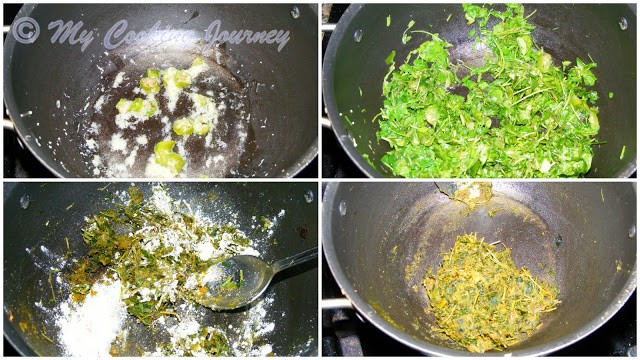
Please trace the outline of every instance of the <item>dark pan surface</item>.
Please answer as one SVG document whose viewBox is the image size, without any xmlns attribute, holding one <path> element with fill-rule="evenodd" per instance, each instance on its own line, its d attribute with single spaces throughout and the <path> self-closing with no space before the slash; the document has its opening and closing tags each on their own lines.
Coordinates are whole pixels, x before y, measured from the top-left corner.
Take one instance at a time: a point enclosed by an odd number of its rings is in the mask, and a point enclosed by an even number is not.
<svg viewBox="0 0 640 360">
<path fill-rule="evenodd" d="M 460 4 L 358 4 L 350 6 L 341 18 L 328 44 L 323 64 L 323 95 L 334 131 L 344 149 L 362 171 L 371 177 L 390 177 L 394 175 L 379 160 L 390 148 L 385 141 L 378 142 L 376 136 L 379 126 L 372 120 L 382 107 L 382 81 L 388 70 L 385 60 L 392 50 L 396 51 L 396 59 L 406 59 L 407 53 L 428 39 L 426 35 L 412 34 L 412 38 L 405 46 L 400 42 L 410 20 L 416 21 L 413 28 L 439 33 L 440 37 L 455 46 L 450 49 L 453 57 L 472 61 L 480 55 L 471 52 L 468 27 Z M 598 65 L 594 72 L 598 79 L 596 86 L 600 99 L 598 103 L 601 128 L 597 138 L 607 143 L 595 146 L 592 167 L 586 177 L 628 177 L 636 169 L 636 31 L 637 27 L 635 6 L 583 4 L 578 5 L 558 4 L 525 4 L 525 13 L 537 12 L 528 20 L 537 26 L 532 35 L 536 43 L 552 55 L 556 64 L 564 60 L 586 59 L 590 56 Z M 623 17 L 626 21 L 626 30 L 621 30 L 619 23 Z M 626 146 L 625 157 L 619 160 L 622 146 Z M 361 154 L 368 154 L 371 164 L 364 160 Z M 386 26 L 387 16 L 391 17 L 391 26 Z M 609 91 L 615 93 L 613 99 L 608 98 Z M 362 37 L 354 36 L 358 32 Z"/>
<path fill-rule="evenodd" d="M 163 129 L 166 125 L 161 118 L 171 113 L 170 119 L 178 119 L 188 117 L 193 105 L 192 101 L 183 96 L 177 104 L 175 111 L 171 112 L 163 95 L 156 96 L 161 113 L 138 125 L 124 130 L 119 129 L 114 119 L 118 113 L 116 106 L 120 98 L 131 99 L 141 96 L 133 92 L 138 86 L 138 81 L 147 68 L 156 68 L 165 69 L 171 66 L 181 69 L 187 69 L 195 58 L 202 53 L 209 69 L 200 75 L 195 83 L 196 93 L 201 94 L 211 93 L 213 102 L 223 109 L 220 113 L 217 124 L 211 132 L 210 144 L 215 144 L 213 149 L 205 148 L 206 136 L 189 136 L 184 144 L 187 154 L 188 167 L 184 172 L 186 177 L 195 178 L 204 175 L 215 177 L 223 177 L 231 175 L 239 169 L 243 155 L 245 163 L 250 160 L 252 150 L 248 148 L 248 144 L 255 148 L 255 134 L 250 126 L 249 113 L 251 107 L 248 94 L 256 84 L 245 84 L 231 72 L 238 62 L 231 60 L 224 50 L 215 47 L 205 52 L 201 50 L 207 45 L 201 40 L 193 37 L 191 49 L 173 45 L 170 49 L 141 51 L 137 53 L 130 48 L 112 52 L 96 66 L 104 69 L 107 74 L 96 89 L 98 97 L 92 96 L 93 100 L 88 109 L 91 121 L 82 123 L 80 132 L 97 141 L 100 151 L 92 151 L 83 145 L 83 152 L 89 160 L 95 155 L 101 155 L 101 161 L 108 165 L 105 169 L 113 169 L 127 160 L 138 136 L 145 135 L 148 140 L 148 144 L 137 149 L 140 155 L 126 173 L 126 177 L 145 177 L 145 169 L 148 157 L 153 153 L 153 145 L 165 139 Z M 121 133 L 130 151 L 125 153 L 109 150 L 112 134 Z M 111 88 L 117 75 L 123 73 L 127 79 L 118 89 Z M 107 170 L 106 177 L 116 177 L 123 176 L 119 171 Z M 100 126 L 99 131 L 92 132 L 91 128 L 94 123 Z M 102 99 L 106 99 L 102 105 L 96 111 L 96 103 Z M 212 166 L 214 157 L 222 156 L 223 160 L 218 161 Z M 207 78 L 215 78 L 215 82 L 201 81 Z M 100 175 L 105 175 L 104 168 Z M 179 141 L 180 137 L 172 137 Z M 219 64 L 216 59 L 225 65 Z"/>
<path fill-rule="evenodd" d="M 488 242 L 501 241 L 510 248 L 516 267 L 526 266 L 533 274 L 554 282 L 560 290 L 558 309 L 543 318 L 544 327 L 524 342 L 504 352 L 516 355 L 531 355 L 551 352 L 574 342 L 590 333 L 611 317 L 622 305 L 635 289 L 636 279 L 635 191 L 630 183 L 494 183 L 494 196 L 490 202 L 471 211 L 463 204 L 451 201 L 431 183 L 341 183 L 329 185 L 325 194 L 323 211 L 323 246 L 332 272 L 347 296 L 367 319 L 397 340 L 426 353 L 446 355 L 464 355 L 468 353 L 437 335 L 431 327 L 434 323 L 433 315 L 426 311 L 428 300 L 421 283 L 427 269 L 436 267 L 443 251 L 450 249 L 457 235 L 474 232 Z M 560 245 L 555 244 L 559 234 L 563 239 Z"/>
<path fill-rule="evenodd" d="M 216 60 L 218 64 L 213 70 L 226 81 L 221 82 L 228 92 L 242 97 L 248 114 L 240 125 L 246 129 L 246 143 L 240 147 L 239 140 L 227 133 L 238 124 L 238 114 L 230 112 L 224 119 L 220 136 L 230 144 L 223 155 L 231 154 L 228 167 L 208 171 L 208 176 L 271 177 L 292 177 L 317 155 L 317 9 L 315 5 L 259 4 L 240 5 L 222 4 L 118 4 L 82 5 L 64 4 L 60 5 L 25 5 L 15 19 L 30 16 L 40 24 L 41 36 L 33 44 L 19 44 L 10 33 L 5 43 L 4 90 L 8 110 L 22 141 L 55 175 L 66 177 L 94 177 L 91 154 L 84 149 L 88 128 L 95 119 L 92 109 L 99 96 L 101 86 L 121 70 L 139 78 L 139 69 L 153 62 L 162 64 L 171 60 L 173 66 L 189 65 L 197 53 L 211 61 Z M 225 43 L 216 48 L 221 54 L 202 52 L 205 44 L 205 32 L 214 20 L 221 20 L 219 32 L 241 30 L 261 31 L 282 30 L 290 32 L 289 41 L 278 52 L 278 44 L 237 44 Z M 148 31 L 160 20 L 160 30 L 168 27 L 181 37 L 169 42 L 124 43 L 114 49 L 107 49 L 103 43 L 106 34 L 120 19 L 128 22 L 127 31 Z M 58 19 L 83 23 L 83 30 L 93 31 L 93 41 L 82 51 L 81 44 L 51 43 L 50 38 L 54 32 L 46 29 L 47 24 Z M 149 141 L 150 146 L 139 150 L 139 158 L 147 157 L 154 151 Z M 106 137 L 112 127 L 105 125 L 102 135 Z M 191 144 L 196 154 L 199 146 Z M 145 130 L 154 132 L 154 125 Z"/>
<path fill-rule="evenodd" d="M 86 249 L 80 231 L 85 223 L 84 217 L 113 206 L 116 191 L 126 191 L 130 183 L 9 183 L 4 186 L 4 334 L 23 355 L 59 355 L 57 332 L 50 310 L 69 295 L 63 291 L 58 294 L 56 304 L 49 303 L 52 297 L 48 281 L 49 269 L 67 250 L 64 238 L 68 237 L 75 258 L 81 256 Z M 316 186 L 311 183 L 286 184 L 282 183 L 171 183 L 165 184 L 173 198 L 181 198 L 191 203 L 194 210 L 199 209 L 217 221 L 237 223 L 244 232 L 253 239 L 265 260 L 272 262 L 317 245 L 317 219 Z M 317 268 L 312 261 L 308 266 L 302 266 L 285 276 L 277 278 L 265 296 L 273 298 L 273 302 L 266 306 L 268 321 L 275 323 L 274 330 L 266 334 L 263 341 L 273 345 L 273 351 L 279 355 L 317 355 L 317 284 Z M 226 328 L 230 325 L 237 327 L 247 318 L 248 308 L 237 311 L 207 314 L 210 323 Z M 283 208 L 285 213 L 274 228 L 273 237 L 251 229 L 252 216 L 277 215 Z M 139 323 L 131 329 L 130 342 L 140 344 L 143 349 L 158 338 L 150 338 Z M 139 183 L 138 187 L 147 195 L 151 192 L 151 184 Z M 18 325 L 25 321 L 31 326 L 24 330 Z M 53 344 L 41 336 L 42 331 L 52 339 Z M 207 194 L 212 194 L 220 198 L 212 202 Z M 25 194 L 30 199 L 25 210 Z M 130 355 L 138 356 L 134 346 Z M 62 289 L 54 282 L 56 292 Z M 104 191 L 97 190 L 106 187 Z"/>
</svg>

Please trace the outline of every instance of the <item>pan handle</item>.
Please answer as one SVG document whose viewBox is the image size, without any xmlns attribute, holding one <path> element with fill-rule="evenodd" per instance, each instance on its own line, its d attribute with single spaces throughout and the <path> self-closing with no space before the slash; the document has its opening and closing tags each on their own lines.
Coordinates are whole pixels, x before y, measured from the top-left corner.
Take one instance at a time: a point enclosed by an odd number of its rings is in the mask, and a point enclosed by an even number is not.
<svg viewBox="0 0 640 360">
<path fill-rule="evenodd" d="M 323 310 L 340 309 L 353 309 L 353 304 L 346 298 L 335 298 L 333 299 L 322 299 L 321 302 L 321 309 Z"/>
<path fill-rule="evenodd" d="M 322 116 L 320 121 L 323 128 L 331 129 L 332 127 L 331 121 L 328 117 Z"/>
<path fill-rule="evenodd" d="M 3 126 L 4 130 L 8 130 L 14 132 L 15 132 L 15 127 L 13 121 L 8 118 L 3 118 Z"/>
<path fill-rule="evenodd" d="M 326 32 L 333 32 L 335 29 L 337 24 L 333 23 L 322 23 L 321 25 L 321 29 L 323 33 Z"/>
</svg>

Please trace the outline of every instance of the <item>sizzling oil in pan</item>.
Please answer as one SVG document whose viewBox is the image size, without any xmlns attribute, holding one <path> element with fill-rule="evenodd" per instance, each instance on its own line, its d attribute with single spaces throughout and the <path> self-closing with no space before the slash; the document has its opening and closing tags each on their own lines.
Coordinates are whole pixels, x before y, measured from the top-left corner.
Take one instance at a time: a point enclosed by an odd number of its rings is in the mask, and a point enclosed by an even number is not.
<svg viewBox="0 0 640 360">
<path fill-rule="evenodd" d="M 154 52 L 142 51 L 138 53 L 114 54 L 107 56 L 104 76 L 87 108 L 91 121 L 83 124 L 84 142 L 83 154 L 95 176 L 120 177 L 156 177 L 145 170 L 154 151 L 154 145 L 163 140 L 176 140 L 175 151 L 186 160 L 186 165 L 179 173 L 178 177 L 223 177 L 234 176 L 254 136 L 250 123 L 250 105 L 246 85 L 227 68 L 226 63 L 232 61 L 221 46 L 203 53 L 196 51 Z M 155 98 L 158 103 L 158 110 L 155 115 L 144 121 L 132 124 L 124 128 L 116 123 L 115 119 L 118 112 L 116 105 L 121 98 L 132 100 L 145 95 L 140 91 L 139 81 L 144 75 L 147 68 L 156 68 L 163 70 L 168 68 L 187 69 L 197 56 L 201 56 L 207 66 L 206 70 L 192 80 L 192 84 L 184 88 L 173 111 L 169 109 L 163 86 Z M 181 136 L 175 134 L 171 126 L 174 121 L 188 116 L 194 105 L 186 92 L 209 96 L 218 108 L 218 117 L 206 136 L 197 135 Z"/>
</svg>

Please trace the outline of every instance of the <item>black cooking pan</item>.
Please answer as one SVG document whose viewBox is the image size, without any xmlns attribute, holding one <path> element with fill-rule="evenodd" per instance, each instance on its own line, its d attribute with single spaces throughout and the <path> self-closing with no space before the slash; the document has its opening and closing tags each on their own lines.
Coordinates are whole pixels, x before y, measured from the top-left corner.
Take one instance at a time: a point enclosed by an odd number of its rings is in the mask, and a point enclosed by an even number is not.
<svg viewBox="0 0 640 360">
<path fill-rule="evenodd" d="M 109 141 L 117 129 L 113 119 L 116 114 L 115 105 L 120 98 L 132 99 L 137 81 L 148 67 L 167 67 L 188 68 L 197 55 L 202 55 L 211 68 L 202 77 L 216 76 L 214 83 L 196 82 L 200 93 L 211 91 L 216 100 L 227 106 L 213 135 L 214 148 L 204 154 L 201 140 L 194 136 L 184 145 L 191 159 L 186 176 L 191 177 L 291 177 L 306 166 L 317 154 L 317 5 L 269 4 L 234 5 L 230 4 L 74 4 L 36 5 L 30 4 L 23 7 L 17 15 L 4 46 L 4 98 L 10 115 L 20 139 L 49 170 L 61 177 L 104 177 L 107 172 L 94 173 L 93 156 L 100 155 L 103 162 L 122 163 L 133 150 L 137 135 L 146 134 L 149 144 L 139 147 L 136 162 L 118 177 L 143 177 L 146 160 L 153 152 L 153 145 L 161 139 L 161 117 L 153 118 L 135 130 L 123 133 L 130 146 L 120 157 L 109 151 Z M 225 41 L 224 34 L 243 30 L 271 33 L 285 39 L 288 30 L 288 41 L 273 42 L 274 38 L 262 38 L 263 42 Z M 75 36 L 56 35 L 58 20 L 79 27 Z M 117 91 L 110 86 L 121 71 L 130 79 Z M 178 103 L 175 118 L 187 115 L 190 103 L 184 99 Z M 204 158 L 212 152 L 223 157 L 224 161 L 206 166 Z M 102 114 L 94 106 L 104 92 L 112 95 L 104 102 Z M 82 31 L 91 32 L 92 42 L 78 42 Z M 93 150 L 86 144 L 89 138 L 99 143 L 100 151 Z M 208 37 L 218 34 L 216 45 L 208 47 Z M 139 41 L 123 40 L 131 30 L 131 39 L 138 37 Z M 99 131 L 92 131 L 92 122 L 100 126 Z M 160 109 L 166 105 L 159 95 Z"/>
<path fill-rule="evenodd" d="M 377 141 L 376 134 L 380 127 L 372 120 L 383 106 L 382 82 L 389 69 L 384 60 L 395 50 L 397 59 L 406 59 L 407 53 L 429 39 L 426 35 L 412 34 L 412 39 L 405 45 L 400 42 L 410 20 L 416 21 L 413 28 L 438 33 L 441 38 L 454 45 L 449 51 L 472 60 L 476 54 L 470 52 L 472 40 L 468 38 L 469 30 L 460 4 L 357 4 L 349 7 L 342 16 L 330 38 L 323 60 L 323 96 L 336 137 L 355 164 L 369 177 L 393 177 L 392 171 L 379 160 L 391 147 L 383 140 Z M 587 177 L 628 177 L 636 170 L 636 4 L 597 5 L 593 4 L 525 4 L 525 13 L 537 12 L 528 20 L 538 27 L 532 33 L 534 41 L 552 55 L 556 64 L 564 60 L 588 59 L 590 55 L 598 65 L 594 72 L 599 79 L 595 87 L 601 99 L 598 103 L 601 128 L 597 138 L 606 143 L 595 146 L 591 170 L 587 173 Z M 624 157 L 619 159 L 623 145 L 626 149 Z M 392 20 L 390 26 L 386 26 L 387 16 Z M 615 94 L 611 100 L 607 96 L 610 91 Z"/>
<path fill-rule="evenodd" d="M 322 241 L 329 267 L 343 292 L 360 314 L 388 335 L 404 344 L 428 354 L 458 356 L 471 355 L 466 350 L 445 339 L 431 327 L 436 324 L 433 313 L 428 310 L 429 302 L 421 283 L 428 269 L 436 269 L 443 253 L 451 248 L 457 235 L 475 232 L 487 242 L 502 241 L 510 250 L 517 267 L 526 266 L 532 273 L 556 284 L 560 292 L 558 310 L 544 315 L 542 328 L 525 341 L 502 352 L 489 352 L 488 355 L 540 355 L 549 353 L 575 342 L 591 333 L 615 314 L 636 288 L 636 198 L 635 183 L 493 183 L 494 196 L 489 202 L 470 211 L 465 204 L 452 201 L 431 183 L 341 183 L 329 183 L 324 194 Z"/>
<path fill-rule="evenodd" d="M 84 218 L 122 202 L 114 193 L 128 190 L 130 183 L 6 183 L 4 187 L 4 281 L 3 285 L 4 305 L 4 334 L 20 353 L 27 355 L 57 356 L 61 354 L 57 328 L 52 318 L 52 309 L 69 296 L 54 279 L 57 302 L 51 303 L 52 295 L 48 280 L 50 267 L 61 267 L 55 262 L 67 252 L 65 236 L 68 240 L 74 258 L 79 258 L 88 250 L 82 239 L 81 230 L 86 223 Z M 313 183 L 286 184 L 282 183 L 165 183 L 173 199 L 183 199 L 216 221 L 237 223 L 252 240 L 264 259 L 271 263 L 317 245 L 317 186 Z M 266 320 L 275 324 L 274 330 L 265 334 L 263 339 L 256 339 L 256 346 L 271 344 L 276 355 L 317 355 L 317 263 L 310 262 L 278 277 L 264 296 L 274 300 L 265 304 Z M 211 324 L 223 329 L 242 329 L 250 311 L 250 307 L 237 311 L 218 313 L 210 312 Z M 127 341 L 141 346 L 143 350 L 153 349 L 154 337 L 131 317 L 133 325 Z M 272 237 L 251 227 L 262 216 L 277 216 L 281 210 L 285 211 L 273 228 Z M 151 184 L 139 183 L 138 187 L 148 196 L 151 192 Z M 132 353 L 123 355 L 138 356 L 135 346 L 131 346 Z M 227 335 L 233 339 L 235 332 L 230 330 Z"/>
</svg>

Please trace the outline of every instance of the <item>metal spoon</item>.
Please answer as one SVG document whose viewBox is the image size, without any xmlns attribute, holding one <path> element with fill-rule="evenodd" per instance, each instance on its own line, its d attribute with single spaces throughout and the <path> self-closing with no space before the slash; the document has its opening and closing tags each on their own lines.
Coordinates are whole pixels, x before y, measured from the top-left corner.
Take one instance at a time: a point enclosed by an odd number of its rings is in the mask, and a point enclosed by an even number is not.
<svg viewBox="0 0 640 360">
<path fill-rule="evenodd" d="M 258 257 L 247 255 L 240 255 L 232 257 L 210 267 L 198 281 L 199 289 L 196 293 L 196 302 L 215 310 L 231 310 L 247 305 L 259 297 L 267 288 L 275 274 L 284 270 L 316 258 L 318 253 L 318 248 L 314 247 L 300 253 L 276 262 L 270 265 Z"/>
</svg>

